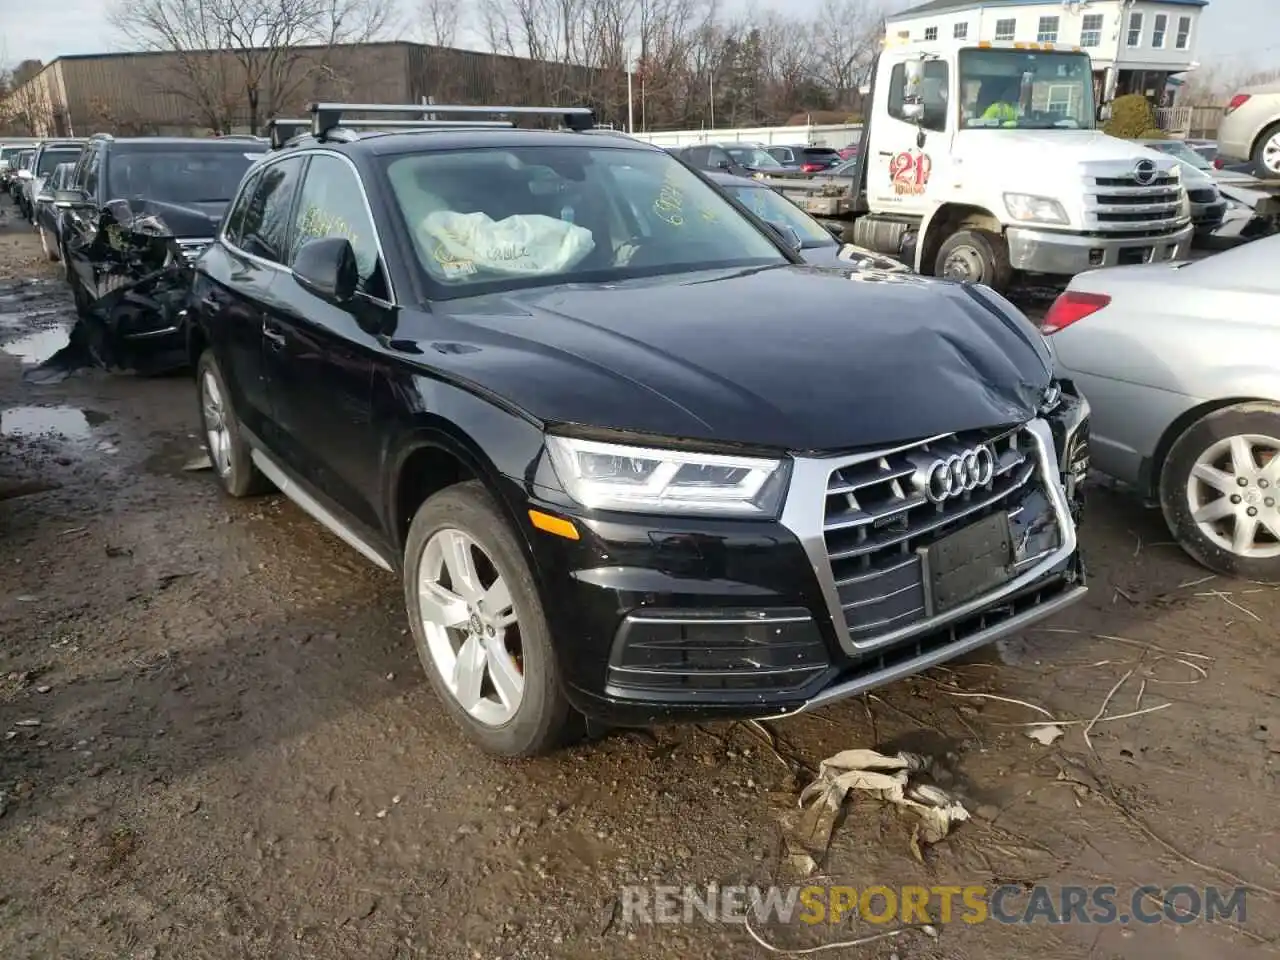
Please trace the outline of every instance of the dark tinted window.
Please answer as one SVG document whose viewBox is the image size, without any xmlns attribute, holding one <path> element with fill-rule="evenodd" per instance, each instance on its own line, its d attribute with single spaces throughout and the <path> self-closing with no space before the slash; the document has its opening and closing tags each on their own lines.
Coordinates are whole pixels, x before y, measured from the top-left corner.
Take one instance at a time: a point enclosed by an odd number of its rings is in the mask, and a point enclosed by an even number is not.
<svg viewBox="0 0 1280 960">
<path fill-rule="evenodd" d="M 36 173 L 40 176 L 47 176 L 53 172 L 59 164 L 74 161 L 82 151 L 80 147 L 68 148 L 48 149 L 42 152 Z"/>
<path fill-rule="evenodd" d="M 303 157 L 293 157 L 270 165 L 263 170 L 248 206 L 242 226 L 240 247 L 246 252 L 284 264 L 292 204 L 303 165 Z"/>
<path fill-rule="evenodd" d="M 131 145 L 113 150 L 109 159 L 107 175 L 109 196 L 114 198 L 159 200 L 174 203 L 226 202 L 234 196 L 245 172 L 263 151 L 188 148 L 184 147 L 138 148 Z"/>
<path fill-rule="evenodd" d="M 806 160 L 817 162 L 838 162 L 840 159 L 839 153 L 833 148 L 815 147 L 817 148 L 805 148 L 803 152 Z"/>
<path fill-rule="evenodd" d="M 241 245 L 243 227 L 248 208 L 261 174 L 255 173 L 247 181 L 237 199 L 234 207 L 229 211 L 225 229 L 225 234 L 230 241 L 237 246 Z"/>
</svg>

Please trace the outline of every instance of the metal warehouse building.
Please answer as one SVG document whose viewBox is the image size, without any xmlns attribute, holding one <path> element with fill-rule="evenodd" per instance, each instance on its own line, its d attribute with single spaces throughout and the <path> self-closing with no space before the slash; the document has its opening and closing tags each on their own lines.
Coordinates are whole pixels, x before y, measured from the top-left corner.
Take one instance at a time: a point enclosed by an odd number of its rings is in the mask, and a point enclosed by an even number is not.
<svg viewBox="0 0 1280 960">
<path fill-rule="evenodd" d="M 601 109 L 603 121 L 625 101 L 625 76 L 576 66 L 406 42 L 388 42 L 295 48 L 285 56 L 269 51 L 205 51 L 59 56 L 0 103 L 0 125 L 13 135 L 82 136 L 101 130 L 121 134 L 184 134 L 245 131 L 255 122 L 259 129 L 272 116 L 298 116 L 309 101 L 336 98 L 350 102 L 417 103 L 430 96 L 436 102 L 589 104 Z M 259 77 L 256 118 L 251 107 L 247 79 L 250 73 Z"/>
</svg>

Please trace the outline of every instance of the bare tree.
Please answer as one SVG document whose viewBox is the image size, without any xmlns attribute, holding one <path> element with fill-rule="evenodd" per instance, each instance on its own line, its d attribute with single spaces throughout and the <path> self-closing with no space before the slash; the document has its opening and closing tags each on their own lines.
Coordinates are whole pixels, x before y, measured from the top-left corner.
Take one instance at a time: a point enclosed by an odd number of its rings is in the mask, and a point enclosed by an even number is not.
<svg viewBox="0 0 1280 960">
<path fill-rule="evenodd" d="M 463 20 L 464 6 L 456 0 L 419 0 L 414 17 L 414 32 L 424 42 L 430 45 L 441 47 L 450 47 L 455 46 L 460 30 L 470 25 Z"/>
<path fill-rule="evenodd" d="M 331 55 L 336 46 L 372 40 L 390 25 L 394 9 L 392 0 L 117 0 L 110 14 L 111 23 L 130 41 L 146 50 L 167 53 L 173 66 L 161 80 L 169 91 L 190 103 L 197 117 L 217 132 L 227 132 L 241 116 L 255 134 L 263 121 L 289 104 L 309 83 L 332 72 Z"/>
<path fill-rule="evenodd" d="M 872 60 L 884 35 L 884 7 L 872 0 L 824 0 L 813 26 L 814 47 L 822 77 L 832 90 L 836 105 L 850 105 L 855 101 L 860 78 Z"/>
</svg>

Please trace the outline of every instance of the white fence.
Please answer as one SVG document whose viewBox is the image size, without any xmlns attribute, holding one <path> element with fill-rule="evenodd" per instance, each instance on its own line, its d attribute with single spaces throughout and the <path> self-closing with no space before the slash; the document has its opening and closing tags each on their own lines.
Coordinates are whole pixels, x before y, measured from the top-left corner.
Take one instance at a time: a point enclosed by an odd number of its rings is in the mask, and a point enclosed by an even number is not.
<svg viewBox="0 0 1280 960">
<path fill-rule="evenodd" d="M 834 124 L 827 125 L 774 126 L 770 127 L 725 129 L 710 129 L 637 133 L 631 135 L 637 139 L 662 147 L 690 146 L 705 143 L 746 141 L 765 144 L 826 146 L 839 149 L 861 138 L 862 124 Z"/>
</svg>

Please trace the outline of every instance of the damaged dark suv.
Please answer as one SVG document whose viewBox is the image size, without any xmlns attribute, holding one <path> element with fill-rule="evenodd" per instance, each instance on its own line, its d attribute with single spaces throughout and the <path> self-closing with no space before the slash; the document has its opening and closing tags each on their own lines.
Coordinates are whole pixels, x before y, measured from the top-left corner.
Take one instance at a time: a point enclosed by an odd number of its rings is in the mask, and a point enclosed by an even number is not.
<svg viewBox="0 0 1280 960">
<path fill-rule="evenodd" d="M 100 133 L 89 139 L 73 174 L 71 185 L 48 198 L 59 212 L 60 252 L 79 315 L 85 321 L 90 348 L 102 365 L 158 372 L 186 362 L 184 316 L 192 262 L 212 240 L 227 205 L 248 168 L 268 149 L 265 141 L 215 138 L 117 138 Z"/>
<path fill-rule="evenodd" d="M 1087 405 L 1068 383 L 1054 381 L 1047 343 L 1022 313 L 986 287 L 865 269 L 808 266 L 767 223 L 661 149 L 594 129 L 590 110 L 560 110 L 569 131 L 456 126 L 358 134 L 336 105 L 313 106 L 314 127 L 254 167 L 195 274 L 191 330 L 204 434 L 217 477 L 232 496 L 275 486 L 372 562 L 400 576 L 418 656 L 446 708 L 485 749 L 524 756 L 559 744 L 580 714 L 628 726 L 702 717 L 777 717 L 847 698 L 1018 631 L 1076 602 L 1086 591 L 1077 547 L 1078 481 L 1087 466 Z M 481 109 L 431 107 L 445 116 Z"/>
</svg>

